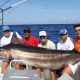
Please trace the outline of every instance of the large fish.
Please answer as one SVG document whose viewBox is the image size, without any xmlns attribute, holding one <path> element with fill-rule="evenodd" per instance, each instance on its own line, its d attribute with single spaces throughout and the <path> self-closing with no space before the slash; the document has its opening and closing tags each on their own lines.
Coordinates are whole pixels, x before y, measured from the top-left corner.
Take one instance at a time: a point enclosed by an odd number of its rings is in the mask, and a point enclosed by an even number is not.
<svg viewBox="0 0 80 80">
<path fill-rule="evenodd" d="M 65 51 L 55 50 L 51 50 L 43 48 L 33 47 L 28 45 L 18 44 L 12 45 L 14 44 L 10 44 L 10 45 L 3 47 L 0 48 L 0 54 L 3 58 L 7 58 L 11 56 L 15 59 L 22 59 L 26 60 L 27 65 L 33 66 L 33 65 L 37 64 L 41 66 L 41 67 L 48 68 L 58 69 L 59 68 L 64 64 L 69 64 L 70 63 L 74 64 L 75 62 L 80 61 L 80 53 L 75 51 Z"/>
</svg>

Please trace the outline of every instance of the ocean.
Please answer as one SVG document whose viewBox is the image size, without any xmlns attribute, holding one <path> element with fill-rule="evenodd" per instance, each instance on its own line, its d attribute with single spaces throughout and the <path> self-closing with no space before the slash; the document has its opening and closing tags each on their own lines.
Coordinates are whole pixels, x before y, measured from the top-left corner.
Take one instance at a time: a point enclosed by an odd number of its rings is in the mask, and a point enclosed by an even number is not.
<svg viewBox="0 0 80 80">
<path fill-rule="evenodd" d="M 70 37 L 73 38 L 74 38 L 75 33 L 73 28 L 74 24 L 30 24 L 32 25 L 28 25 L 31 29 L 31 34 L 37 37 L 38 39 L 39 37 L 39 31 L 44 30 L 47 32 L 47 38 L 51 40 L 56 43 L 58 42 L 59 38 L 59 29 L 65 27 L 66 28 L 68 32 Z M 26 28 L 26 25 L 8 25 L 11 29 L 11 31 L 15 32 L 16 30 L 23 38 L 24 36 L 23 30 L 25 26 Z M 2 26 L 0 26 L 0 39 L 2 36 L 2 29 L 1 31 Z"/>
</svg>

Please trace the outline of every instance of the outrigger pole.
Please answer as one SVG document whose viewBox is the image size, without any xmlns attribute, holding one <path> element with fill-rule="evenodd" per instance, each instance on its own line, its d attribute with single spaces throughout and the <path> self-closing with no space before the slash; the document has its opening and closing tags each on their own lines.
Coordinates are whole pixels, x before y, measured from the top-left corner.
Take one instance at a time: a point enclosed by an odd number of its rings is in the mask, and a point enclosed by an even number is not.
<svg viewBox="0 0 80 80">
<path fill-rule="evenodd" d="M 0 8 L 1 12 L 0 13 L 2 13 L 2 27 L 4 22 L 3 20 L 5 18 L 3 17 L 4 15 L 4 11 L 5 11 L 9 9 L 22 3 L 26 1 L 27 0 L 23 0 L 19 2 L 15 4 L 14 4 L 9 7 L 5 9 Z"/>
</svg>

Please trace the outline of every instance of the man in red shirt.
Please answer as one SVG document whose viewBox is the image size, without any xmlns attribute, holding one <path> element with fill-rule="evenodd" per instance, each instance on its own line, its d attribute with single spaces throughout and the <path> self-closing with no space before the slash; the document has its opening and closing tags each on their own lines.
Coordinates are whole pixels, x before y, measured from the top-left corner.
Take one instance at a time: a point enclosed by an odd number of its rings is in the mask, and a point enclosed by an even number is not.
<svg viewBox="0 0 80 80">
<path fill-rule="evenodd" d="M 39 41 L 36 37 L 31 35 L 31 31 L 29 27 L 25 27 L 23 31 L 24 33 L 25 38 L 22 39 L 22 43 L 31 45 L 32 46 L 38 46 L 39 42 Z"/>
</svg>

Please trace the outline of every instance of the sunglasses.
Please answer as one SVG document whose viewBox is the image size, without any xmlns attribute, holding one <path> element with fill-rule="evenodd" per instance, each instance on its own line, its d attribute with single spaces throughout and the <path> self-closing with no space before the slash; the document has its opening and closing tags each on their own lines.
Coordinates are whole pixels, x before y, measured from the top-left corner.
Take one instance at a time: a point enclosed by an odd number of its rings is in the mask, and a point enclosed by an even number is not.
<svg viewBox="0 0 80 80">
<path fill-rule="evenodd" d="M 65 36 L 67 34 L 60 34 L 60 36 Z"/>
<path fill-rule="evenodd" d="M 4 32 L 10 32 L 10 30 L 6 30 L 2 32 L 6 33 Z"/>
<path fill-rule="evenodd" d="M 40 38 L 46 38 L 46 36 L 40 36 Z"/>
<path fill-rule="evenodd" d="M 26 30 L 24 30 L 24 33 L 30 33 L 30 31 Z"/>
</svg>

